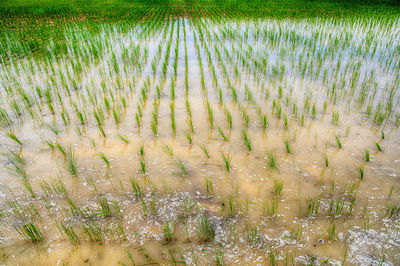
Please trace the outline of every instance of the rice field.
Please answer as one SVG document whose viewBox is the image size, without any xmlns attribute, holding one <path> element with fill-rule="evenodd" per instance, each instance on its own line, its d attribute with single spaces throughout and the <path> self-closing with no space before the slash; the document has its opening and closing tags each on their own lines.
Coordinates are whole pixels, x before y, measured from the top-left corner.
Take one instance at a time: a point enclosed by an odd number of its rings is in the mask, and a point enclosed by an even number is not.
<svg viewBox="0 0 400 266">
<path fill-rule="evenodd" d="M 400 17 L 383 19 L 363 17 L 350 19 L 322 18 L 282 19 L 220 15 L 212 5 L 178 1 L 163 5 L 154 3 L 151 19 L 140 23 L 102 23 L 95 32 L 84 25 L 73 25 L 63 30 L 63 45 L 51 40 L 42 55 L 15 56 L 12 52 L 23 48 L 22 42 L 10 37 L 6 46 L 1 45 L 0 79 L 0 263 L 7 265 L 179 265 L 398 265 L 400 258 L 400 109 Z"/>
</svg>

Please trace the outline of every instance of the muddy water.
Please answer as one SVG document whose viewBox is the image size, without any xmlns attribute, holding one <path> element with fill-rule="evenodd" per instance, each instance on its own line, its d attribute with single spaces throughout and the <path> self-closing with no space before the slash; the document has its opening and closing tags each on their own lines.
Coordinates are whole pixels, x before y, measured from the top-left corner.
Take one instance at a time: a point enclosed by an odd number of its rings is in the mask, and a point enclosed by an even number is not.
<svg viewBox="0 0 400 266">
<path fill-rule="evenodd" d="M 1 260 L 3 264 L 66 265 L 121 265 L 172 264 L 181 263 L 205 265 L 214 264 L 218 258 L 228 264 L 248 265 L 285 264 L 380 264 L 395 265 L 400 259 L 399 214 L 388 215 L 386 210 L 399 204 L 400 140 L 393 114 L 384 124 L 377 125 L 364 114 L 364 105 L 356 105 L 363 86 L 361 81 L 356 84 L 355 96 L 345 95 L 352 88 L 345 82 L 334 98 L 326 95 L 332 86 L 348 79 L 356 62 L 349 62 L 348 70 L 330 67 L 357 49 L 363 30 L 353 26 L 354 34 L 348 46 L 339 48 L 327 37 L 322 36 L 317 51 L 335 50 L 338 54 L 326 59 L 321 66 L 327 71 L 328 81 L 324 81 L 322 74 L 316 78 L 310 65 L 303 77 L 299 72 L 312 59 L 299 56 L 314 51 L 304 41 L 292 46 L 284 40 L 271 44 L 266 40 L 273 35 L 255 36 L 256 22 L 243 23 L 198 21 L 204 35 L 189 20 L 180 20 L 176 79 L 173 67 L 178 30 L 178 21 L 161 28 L 156 36 L 141 39 L 142 26 L 123 33 L 110 29 L 92 39 L 104 43 L 102 57 L 92 61 L 66 83 L 77 81 L 80 88 L 68 96 L 59 71 L 71 74 L 72 65 L 69 58 L 53 63 L 54 73 L 26 68 L 26 62 L 16 62 L 17 67 L 2 66 L 1 78 L 6 85 L 11 80 L 18 81 L 23 90 L 37 100 L 32 108 L 36 115 L 33 120 L 25 110 L 19 118 L 15 116 L 9 103 L 19 96 L 7 95 L 3 84 L 2 91 L 2 108 L 8 111 L 15 124 L 12 129 L 21 142 L 22 146 L 6 136 L 7 130 L 0 137 L 2 160 L 0 195 L 1 210 L 0 227 Z M 384 57 L 391 56 L 394 65 L 399 62 L 399 55 L 386 53 L 397 44 L 381 36 L 375 42 L 378 51 L 374 57 L 359 55 L 363 64 L 360 75 L 370 75 L 373 69 L 379 69 L 371 81 L 378 92 L 372 98 L 373 90 L 366 91 L 373 107 L 379 104 L 381 97 L 387 97 L 390 84 L 398 90 L 395 70 L 384 63 Z M 342 26 L 319 22 L 286 22 L 279 27 L 293 31 L 306 39 L 323 23 L 323 34 L 336 37 Z M 24 167 L 36 197 L 31 197 L 13 169 L 11 151 L 21 155 L 25 162 Z M 43 234 L 43 241 L 32 243 L 18 234 L 16 229 L 31 220 Z M 51 77 L 55 80 L 52 84 L 53 105 L 57 111 L 52 115 L 45 100 L 37 97 L 33 88 L 39 86 L 45 87 Z M 70 146 L 76 158 L 77 173 L 74 177 L 66 169 L 65 157 L 57 146 L 58 142 L 67 152 Z M 199 220 L 206 215 L 214 234 L 213 241 L 201 241 L 199 234 Z M 57 229 L 55 222 L 62 223 L 73 228 L 79 240 L 74 243 Z M 262 71 L 244 63 L 238 53 L 251 63 L 267 57 L 272 64 Z M 140 55 L 135 62 L 124 60 L 124 48 L 139 47 Z M 93 116 L 96 107 L 104 110 L 103 137 Z M 185 51 L 183 22 L 185 24 L 188 65 L 188 94 L 185 83 Z M 99 237 L 93 240 L 83 227 L 88 224 L 100 229 Z M 150 64 L 157 53 L 159 43 L 162 49 L 155 76 Z M 165 239 L 163 231 L 167 222 L 174 224 L 172 240 Z M 169 38 L 171 42 L 165 81 L 162 68 Z M 111 210 L 110 217 L 104 215 L 99 202 L 106 197 Z M 273 64 L 286 64 L 282 78 L 274 74 Z M 280 31 L 271 22 L 257 22 L 259 28 Z M 175 108 L 176 134 L 171 127 L 171 102 Z M 66 126 L 61 118 L 62 104 L 71 118 Z M 113 107 L 121 108 L 119 125 L 114 120 Z M 151 130 L 157 105 L 157 135 Z M 311 199 L 318 203 L 317 211 L 307 211 Z M 76 114 L 78 108 L 88 121 L 82 125 Z M 244 144 L 243 129 L 251 143 L 251 150 Z M 38 69 L 51 68 L 46 62 L 37 61 Z M 140 186 L 140 196 L 133 191 L 132 180 Z M 139 128 L 136 119 L 139 103 L 142 111 Z M 84 41 L 77 52 L 83 54 L 89 39 Z M 112 52 L 116 54 L 119 73 L 115 71 Z M 171 79 L 174 80 L 175 99 L 171 100 Z M 230 158 L 230 168 L 228 172 L 222 156 Z M 232 115 L 232 129 L 227 121 L 226 110 Z M 47 127 L 54 124 L 60 131 L 57 135 Z M 187 102 L 190 106 L 193 127 L 191 131 Z M 263 127 L 260 111 L 266 116 L 267 126 Z M 234 37 L 223 39 L 223 32 L 231 32 Z M 111 110 L 107 112 L 104 97 L 111 103 Z M 231 87 L 236 88 L 238 99 L 234 100 Z M 100 157 L 101 152 L 108 158 L 109 166 Z M 369 150 L 370 159 L 366 162 L 364 150 Z M 305 102 L 308 97 L 311 105 L 306 111 Z M 206 102 L 212 110 L 212 125 Z M 275 191 L 278 184 L 283 185 L 281 193 Z M 339 116 L 338 123 L 331 117 L 337 112 Z M 213 77 L 213 67 L 216 72 L 218 87 Z M 147 96 L 143 97 L 142 88 L 147 88 Z M 286 150 L 285 139 L 290 145 L 290 152 Z M 67 193 L 60 192 L 60 181 Z M 222 104 L 217 89 L 222 89 Z M 329 237 L 328 228 L 336 230 Z M 157 99 L 157 86 L 162 88 Z M 314 103 L 316 110 L 314 116 L 311 110 Z M 250 100 L 246 88 L 253 94 Z M 62 101 L 56 98 L 59 90 Z M 10 87 L 17 92 L 15 83 Z M 383 151 L 377 150 L 376 141 Z M 144 155 L 139 153 L 143 144 Z M 273 158 L 276 166 L 269 164 Z M 208 157 L 202 148 L 206 146 Z M 168 31 L 163 40 L 164 29 Z"/>
</svg>

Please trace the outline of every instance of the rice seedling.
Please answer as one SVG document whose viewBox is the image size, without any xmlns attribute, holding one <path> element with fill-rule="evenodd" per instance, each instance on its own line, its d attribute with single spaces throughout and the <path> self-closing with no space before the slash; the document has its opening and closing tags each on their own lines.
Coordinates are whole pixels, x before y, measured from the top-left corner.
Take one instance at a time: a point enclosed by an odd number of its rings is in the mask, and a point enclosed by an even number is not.
<svg viewBox="0 0 400 266">
<path fill-rule="evenodd" d="M 342 143 L 338 136 L 335 136 L 336 142 L 337 145 L 340 150 L 342 147 Z"/>
<path fill-rule="evenodd" d="M 80 242 L 79 238 L 74 229 L 72 226 L 67 226 L 62 222 L 58 222 L 56 221 L 54 222 L 60 233 L 61 234 L 65 236 L 69 239 L 71 243 L 75 244 L 79 244 Z"/>
<path fill-rule="evenodd" d="M 53 191 L 58 195 L 61 197 L 66 198 L 68 198 L 68 194 L 65 186 L 60 179 L 56 179 L 58 180 L 52 182 L 51 186 Z"/>
<path fill-rule="evenodd" d="M 276 250 L 275 251 L 270 248 L 269 251 L 269 261 L 270 265 L 277 265 L 278 256 L 279 256 Z"/>
<path fill-rule="evenodd" d="M 39 185 L 40 185 L 41 188 L 43 192 L 45 197 L 48 197 L 52 192 L 52 188 L 50 184 L 46 181 L 45 180 L 41 180 Z"/>
<path fill-rule="evenodd" d="M 178 166 L 181 171 L 181 175 L 184 176 L 188 176 L 188 171 L 185 166 L 181 160 L 178 160 Z"/>
<path fill-rule="evenodd" d="M 210 156 L 207 148 L 205 144 L 201 145 L 199 145 L 199 146 L 206 156 L 208 158 L 210 158 Z"/>
<path fill-rule="evenodd" d="M 61 130 L 56 126 L 58 125 L 52 124 L 54 125 L 49 124 L 47 125 L 46 125 L 48 129 L 52 131 L 56 136 L 60 135 L 61 132 L 62 134 L 62 130 Z"/>
<path fill-rule="evenodd" d="M 14 226 L 14 227 L 16 230 L 24 239 L 29 240 L 33 243 L 37 243 L 43 241 L 44 238 L 43 237 L 42 233 L 35 224 L 34 224 L 30 221 L 20 226 L 22 227 L 18 227 Z"/>
<path fill-rule="evenodd" d="M 170 85 L 171 91 L 171 100 L 173 101 L 175 98 L 175 84 L 174 79 L 171 79 L 171 87 Z"/>
<path fill-rule="evenodd" d="M 7 200 L 6 202 L 9 207 L 11 208 L 12 212 L 15 216 L 17 218 L 25 220 L 25 219 L 32 218 L 36 217 L 41 218 L 41 216 L 37 209 L 34 205 L 33 203 L 26 204 L 22 204 L 17 200 L 11 201 Z"/>
<path fill-rule="evenodd" d="M 301 225 L 297 225 L 299 226 L 295 226 L 291 228 L 290 233 L 290 239 L 293 241 L 300 241 L 302 238 L 303 230 L 303 226 Z"/>
<path fill-rule="evenodd" d="M 153 112 L 152 110 L 152 114 L 151 129 L 154 137 L 158 136 L 158 113 L 159 111 L 158 104 L 155 99 L 153 106 L 154 106 Z"/>
<path fill-rule="evenodd" d="M 281 180 L 275 179 L 274 182 L 274 196 L 276 197 L 280 197 L 282 192 L 283 186 L 283 181 Z"/>
<path fill-rule="evenodd" d="M 287 153 L 291 153 L 292 149 L 288 139 L 285 139 L 284 142 L 286 150 Z"/>
<path fill-rule="evenodd" d="M 338 126 L 339 122 L 339 113 L 336 111 L 335 110 L 332 114 L 332 124 L 333 124 L 337 126 Z"/>
<path fill-rule="evenodd" d="M 142 195 L 141 187 L 140 186 L 138 182 L 132 178 L 130 180 L 132 188 L 133 188 L 134 193 L 137 197 L 141 197 Z"/>
<path fill-rule="evenodd" d="M 206 194 L 208 195 L 212 194 L 214 190 L 213 189 L 213 184 L 211 179 L 210 178 L 206 178 L 205 182 L 206 184 Z"/>
<path fill-rule="evenodd" d="M 64 161 L 65 159 L 65 166 L 67 170 L 72 176 L 76 177 L 78 173 L 77 172 L 77 160 L 73 151 L 71 147 L 70 147 L 67 154 L 66 155 Z"/>
<path fill-rule="evenodd" d="M 90 241 L 94 242 L 98 242 L 102 240 L 103 239 L 103 235 L 102 230 L 99 225 L 99 224 L 94 221 L 89 221 L 91 222 L 83 222 L 81 223 L 81 227 L 84 233 L 86 234 Z"/>
<path fill-rule="evenodd" d="M 30 181 L 26 175 L 22 177 L 21 180 L 22 185 L 26 188 L 29 193 L 31 197 L 35 197 L 35 193 L 34 192 Z"/>
<path fill-rule="evenodd" d="M 84 114 L 80 110 L 76 109 L 76 113 L 77 117 L 80 122 L 81 125 L 85 125 L 87 124 L 87 120 Z M 116 111 L 113 110 L 113 112 L 116 124 L 119 124 L 119 115 L 118 117 Z M 54 114 L 54 110 L 53 109 L 54 109 L 52 106 L 51 110 L 52 108 L 52 113 Z"/>
<path fill-rule="evenodd" d="M 390 205 L 392 206 L 388 206 L 386 212 L 385 216 L 388 218 L 392 218 L 397 217 L 400 213 L 400 205 Z"/>
<path fill-rule="evenodd" d="M 143 143 L 140 147 L 139 151 L 139 155 L 142 157 L 144 157 L 145 154 L 144 149 L 144 145 Z"/>
<path fill-rule="evenodd" d="M 247 112 L 246 109 L 242 109 L 242 113 L 244 125 L 245 128 L 248 128 L 249 126 L 250 121 L 250 117 Z"/>
<path fill-rule="evenodd" d="M 143 198 L 141 198 L 141 203 L 144 216 L 147 217 L 148 216 L 148 212 L 147 209 L 146 204 Z"/>
<path fill-rule="evenodd" d="M 175 107 L 173 101 L 170 105 L 170 109 L 171 113 L 170 111 L 171 123 L 171 128 L 174 135 L 176 133 L 176 129 L 175 114 Z"/>
<path fill-rule="evenodd" d="M 210 224 L 208 219 L 206 215 L 203 212 L 200 217 L 198 222 L 196 231 L 200 242 L 204 242 L 213 241 L 214 239 L 214 230 Z"/>
<path fill-rule="evenodd" d="M 141 168 L 141 171 L 143 175 L 146 175 L 147 171 L 146 173 L 146 165 L 144 159 L 140 158 L 139 159 L 140 164 Z"/>
<path fill-rule="evenodd" d="M 228 140 L 226 136 L 220 128 L 218 126 L 218 130 L 224 141 L 227 141 Z"/>
<path fill-rule="evenodd" d="M 357 168 L 360 176 L 360 179 L 363 180 L 364 178 L 364 168 L 365 167 L 361 166 Z"/>
<path fill-rule="evenodd" d="M 336 224 L 334 223 L 332 223 L 327 230 L 328 234 L 328 240 L 335 240 L 336 236 Z"/>
<path fill-rule="evenodd" d="M 111 217 L 111 209 L 108 201 L 106 197 L 104 197 L 99 200 L 99 201 L 101 212 L 104 217 Z"/>
<path fill-rule="evenodd" d="M 251 228 L 247 230 L 247 238 L 248 242 L 249 242 L 254 246 L 256 246 L 260 244 L 262 240 L 262 235 L 259 228 L 257 227 L 253 228 Z"/>
<path fill-rule="evenodd" d="M 63 146 L 59 143 L 56 143 L 56 145 L 57 149 L 61 152 L 64 157 L 68 156 L 67 155 L 67 153 Z"/>
<path fill-rule="evenodd" d="M 192 199 L 193 198 L 188 197 L 186 199 L 185 197 L 184 204 L 184 211 L 185 217 L 191 217 L 194 212 L 195 204 Z"/>
<path fill-rule="evenodd" d="M 12 132 L 9 132 L 5 135 L 8 137 L 12 140 L 14 141 L 18 144 L 22 146 L 22 143 L 20 139 Z"/>
<path fill-rule="evenodd" d="M 381 152 L 382 150 L 382 149 L 379 143 L 377 142 L 375 142 L 375 145 L 378 151 Z"/>
<path fill-rule="evenodd" d="M 370 161 L 370 153 L 368 149 L 366 150 L 365 151 L 365 161 L 368 162 Z"/>
<path fill-rule="evenodd" d="M 221 155 L 223 159 L 225 166 L 225 168 L 227 172 L 230 172 L 231 166 L 231 158 L 229 154 L 229 152 L 227 156 L 224 156 L 226 155 L 222 152 L 221 151 Z"/>
<path fill-rule="evenodd" d="M 118 134 L 117 133 L 117 137 L 125 143 L 127 144 L 130 143 L 129 139 L 125 136 Z"/>
<path fill-rule="evenodd" d="M 278 168 L 277 167 L 276 156 L 274 152 L 268 152 L 267 155 L 268 163 L 270 168 L 279 172 Z"/>
<path fill-rule="evenodd" d="M 332 216 L 334 209 L 335 200 L 333 199 L 332 198 L 329 205 L 328 216 Z"/>
<path fill-rule="evenodd" d="M 344 204 L 345 204 L 344 199 L 339 198 L 336 203 L 335 210 L 335 217 L 337 217 L 341 216 L 342 210 L 343 212 Z"/>
<path fill-rule="evenodd" d="M 316 117 L 317 112 L 315 104 L 315 102 L 312 107 L 312 119 L 315 119 Z"/>
<path fill-rule="evenodd" d="M 330 195 L 333 195 L 335 191 L 335 179 L 332 179 L 331 186 Z"/>
<path fill-rule="evenodd" d="M 285 114 L 284 119 L 284 129 L 286 129 L 287 130 L 289 126 L 289 124 L 287 116 Z"/>
<path fill-rule="evenodd" d="M 276 215 L 277 215 L 278 207 L 279 203 L 279 199 L 277 198 L 272 198 L 274 199 L 267 201 L 268 200 L 264 200 L 263 207 L 263 215 L 267 217 L 272 217 Z"/>
<path fill-rule="evenodd" d="M 110 166 L 110 162 L 106 156 L 105 157 L 104 153 L 100 153 L 99 155 L 102 160 L 106 163 L 107 168 L 111 167 Z"/>
<path fill-rule="evenodd" d="M 186 132 L 186 137 L 188 141 L 189 144 L 191 145 L 193 142 L 192 136 L 192 132 L 189 130 L 187 131 Z"/>
<path fill-rule="evenodd" d="M 83 133 L 80 127 L 78 125 L 75 129 L 76 132 L 79 137 L 82 137 L 83 135 Z"/>
<path fill-rule="evenodd" d="M 141 119 L 139 115 L 137 113 L 135 117 L 136 118 L 136 122 L 139 129 L 140 131 L 141 123 Z M 99 126 L 99 130 L 101 128 L 102 129 L 102 127 Z M 103 130 L 101 130 L 102 131 L 103 133 Z"/>
<path fill-rule="evenodd" d="M 173 155 L 173 150 L 171 146 L 167 145 L 163 145 L 162 150 L 163 151 L 167 154 L 172 157 Z"/>
<path fill-rule="evenodd" d="M 25 165 L 25 160 L 20 153 L 17 153 L 11 150 L 9 150 L 8 160 L 15 168 L 15 166 L 19 166 L 21 167 Z"/>
<path fill-rule="evenodd" d="M 388 201 L 392 196 L 392 194 L 394 190 L 395 186 L 396 185 L 392 185 L 390 188 L 389 193 L 387 197 Z"/>
<path fill-rule="evenodd" d="M 151 198 L 149 201 L 151 213 L 153 216 L 157 216 L 157 207 L 156 202 L 154 198 Z"/>
<path fill-rule="evenodd" d="M 227 200 L 226 203 L 224 200 L 221 204 L 221 208 L 224 215 L 229 217 L 233 217 L 235 216 L 237 211 L 237 207 L 236 207 L 234 202 L 233 197 L 234 196 L 230 195 Z"/>
<path fill-rule="evenodd" d="M 261 116 L 262 125 L 263 129 L 266 129 L 268 124 L 267 115 L 264 114 L 262 115 Z"/>
<path fill-rule="evenodd" d="M 103 137 L 106 138 L 106 134 L 103 128 L 104 127 L 99 126 L 99 129 Z"/>
<path fill-rule="evenodd" d="M 118 237 L 119 237 L 123 240 L 126 241 L 127 239 L 126 234 L 120 222 L 121 221 L 117 221 L 115 230 Z M 110 231 L 113 235 L 113 231 L 111 230 Z"/>
<path fill-rule="evenodd" d="M 365 216 L 364 214 L 363 225 L 364 229 L 366 233 L 368 233 L 370 229 L 370 217 L 369 212 L 366 212 Z"/>
<path fill-rule="evenodd" d="M 209 121 L 211 130 L 214 126 L 214 124 L 213 109 L 211 107 L 211 106 L 208 100 L 207 99 L 207 104 L 206 102 L 207 108 L 208 117 Z"/>
<path fill-rule="evenodd" d="M 82 208 L 83 207 L 78 206 L 78 204 L 71 199 L 70 196 L 67 195 L 65 199 L 66 199 L 68 206 L 69 210 L 65 212 L 68 213 L 74 217 L 79 218 L 83 218 L 85 219 L 93 216 L 92 212 L 91 214 L 90 211 L 90 210 Z"/>
<path fill-rule="evenodd" d="M 242 132 L 242 136 L 245 144 L 249 152 L 250 150 L 251 152 L 252 148 L 251 143 L 249 139 L 246 131 L 244 129 Z"/>
<path fill-rule="evenodd" d="M 352 216 L 353 210 L 354 210 L 354 206 L 356 198 L 355 196 L 351 198 L 349 207 L 348 216 Z"/>
<path fill-rule="evenodd" d="M 216 263 L 218 266 L 225 265 L 224 260 L 224 254 L 221 250 L 220 248 L 217 252 L 216 250 Z"/>
<path fill-rule="evenodd" d="M 304 112 L 301 117 L 300 123 L 303 128 L 305 125 L 305 119 Z"/>
<path fill-rule="evenodd" d="M 307 200 L 307 216 L 314 216 L 318 215 L 320 203 L 321 200 L 319 198 L 315 200 L 311 198 Z"/>
<path fill-rule="evenodd" d="M 227 122 L 230 129 L 232 129 L 233 125 L 232 120 L 232 116 L 228 109 L 225 107 L 225 113 Z"/>
<path fill-rule="evenodd" d="M 164 236 L 164 241 L 167 243 L 172 242 L 174 238 L 175 226 L 173 222 L 166 221 L 162 227 Z"/>
<path fill-rule="evenodd" d="M 153 120 L 151 123 L 151 129 L 154 137 L 155 135 L 155 138 L 158 134 L 158 127 L 155 121 Z"/>
</svg>

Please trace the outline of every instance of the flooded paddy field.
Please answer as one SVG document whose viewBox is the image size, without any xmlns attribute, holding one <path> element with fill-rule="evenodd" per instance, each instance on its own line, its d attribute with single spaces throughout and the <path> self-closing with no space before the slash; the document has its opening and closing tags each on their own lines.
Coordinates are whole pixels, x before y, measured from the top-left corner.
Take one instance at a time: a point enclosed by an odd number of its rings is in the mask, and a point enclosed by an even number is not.
<svg viewBox="0 0 400 266">
<path fill-rule="evenodd" d="M 223 265 L 396 265 L 400 260 L 400 143 L 399 124 L 400 52 L 399 21 L 306 19 L 299 20 L 200 18 L 202 10 L 188 8 L 181 16 L 172 7 L 158 13 L 152 22 L 130 27 L 105 24 L 96 35 L 85 28 L 71 28 L 65 32 L 66 50 L 64 54 L 54 52 L 54 42 L 48 46 L 49 56 L 41 58 L 14 58 L 0 63 L 0 255 L 0 264 L 12 265 L 145 265 L 156 264 Z"/>
</svg>

